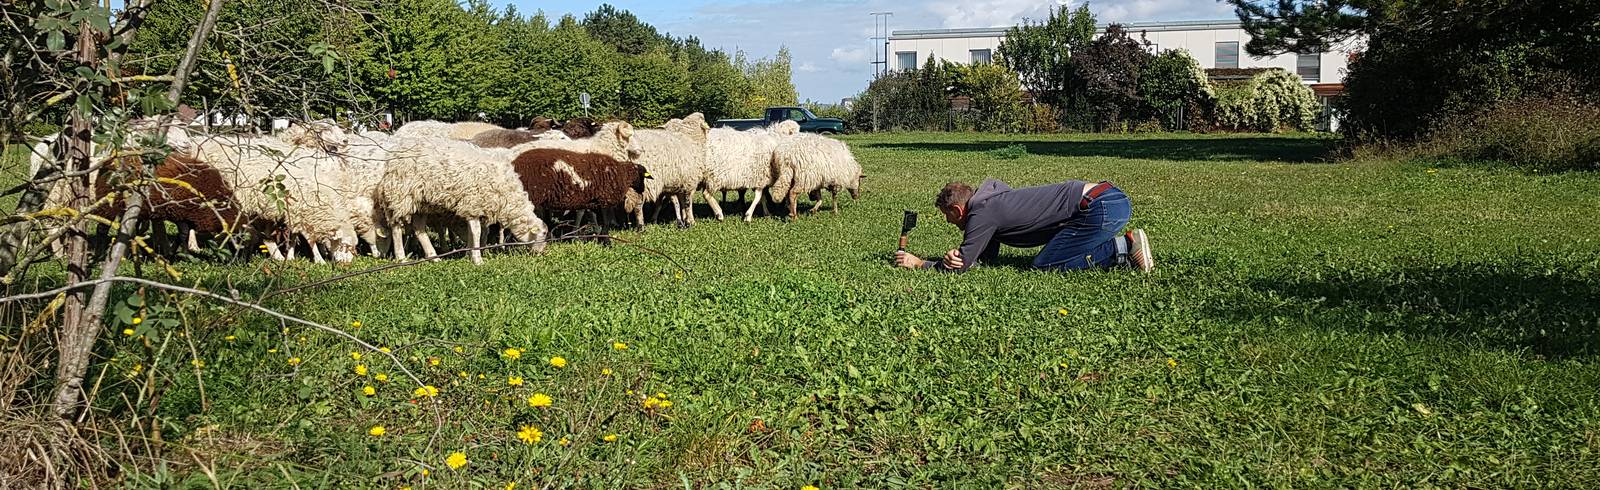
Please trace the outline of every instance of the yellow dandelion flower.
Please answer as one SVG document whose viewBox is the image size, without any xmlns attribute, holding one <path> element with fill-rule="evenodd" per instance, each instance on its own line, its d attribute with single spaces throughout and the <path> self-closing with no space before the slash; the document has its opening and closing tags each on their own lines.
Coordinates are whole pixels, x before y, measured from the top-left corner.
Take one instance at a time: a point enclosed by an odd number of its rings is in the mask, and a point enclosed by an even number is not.
<svg viewBox="0 0 1600 490">
<path fill-rule="evenodd" d="M 566 437 L 563 437 L 557 441 L 557 444 L 564 447 L 570 445 L 570 439 Z"/>
<path fill-rule="evenodd" d="M 354 352 L 354 351 L 350 353 L 350 357 L 354 360 L 361 360 L 363 356 L 360 352 Z"/>
<path fill-rule="evenodd" d="M 820 490 L 819 488 L 813 485 L 806 485 L 801 488 L 801 490 Z"/>
<path fill-rule="evenodd" d="M 652 409 L 657 407 L 661 402 L 661 400 L 654 398 L 646 398 L 642 400 L 642 406 L 647 409 Z"/>
<path fill-rule="evenodd" d="M 522 425 L 517 434 L 518 439 L 528 444 L 538 443 L 542 440 L 543 432 L 539 429 L 530 425 Z"/>
<path fill-rule="evenodd" d="M 143 322 L 142 318 L 138 317 L 134 317 L 130 322 L 134 325 L 139 325 Z"/>
<path fill-rule="evenodd" d="M 275 348 L 269 348 L 267 352 L 270 353 L 275 353 L 279 350 Z"/>
<path fill-rule="evenodd" d="M 197 368 L 204 368 L 206 364 L 203 360 L 199 359 L 193 359 L 191 362 L 192 365 Z"/>
<path fill-rule="evenodd" d="M 421 476 L 426 477 L 430 475 L 430 471 L 426 468 L 422 468 L 420 472 Z"/>
<path fill-rule="evenodd" d="M 522 353 L 522 349 L 512 348 L 507 348 L 501 352 L 507 358 L 513 360 L 519 359 Z"/>
<path fill-rule="evenodd" d="M 600 373 L 603 376 L 611 376 L 613 373 L 611 369 L 607 368 L 603 368 Z"/>
<path fill-rule="evenodd" d="M 530 407 L 547 407 L 552 405 L 553 401 L 551 397 L 542 393 L 536 393 L 527 399 L 527 402 Z"/>
<path fill-rule="evenodd" d="M 357 375 L 361 376 L 365 376 L 369 373 L 367 367 L 363 364 L 359 364 L 354 367 L 354 371 Z"/>
<path fill-rule="evenodd" d="M 428 385 L 416 388 L 413 392 L 413 396 L 420 397 L 433 397 L 438 395 L 439 391 L 435 386 Z"/>
<path fill-rule="evenodd" d="M 132 336 L 135 332 L 133 329 L 129 328 L 130 329 L 124 329 L 122 333 L 126 336 Z"/>
<path fill-rule="evenodd" d="M 390 348 L 385 346 L 386 347 L 379 347 L 378 351 L 385 353 L 390 353 L 392 352 Z"/>
<path fill-rule="evenodd" d="M 667 395 L 663 392 L 657 392 L 655 396 L 656 398 L 665 399 L 667 398 Z"/>
<path fill-rule="evenodd" d="M 567 366 L 567 361 L 562 357 L 551 357 L 548 362 L 552 366 L 558 368 L 563 368 Z"/>
<path fill-rule="evenodd" d="M 377 437 L 382 436 L 386 434 L 386 428 L 381 425 L 376 425 L 368 430 L 369 435 Z"/>
<path fill-rule="evenodd" d="M 462 353 L 464 352 L 464 348 L 463 347 L 458 345 L 458 346 L 453 347 L 454 352 L 458 353 Z"/>
<path fill-rule="evenodd" d="M 363 324 L 359 321 L 352 321 L 351 323 L 351 327 L 354 328 L 360 328 Z"/>
<path fill-rule="evenodd" d="M 438 366 L 441 361 L 438 357 L 434 357 L 430 356 L 427 360 L 430 366 Z"/>
<path fill-rule="evenodd" d="M 363 387 L 362 391 L 365 396 L 374 396 L 376 392 L 375 388 L 371 385 Z"/>
<path fill-rule="evenodd" d="M 504 490 L 514 490 L 516 486 L 516 482 L 512 481 L 514 482 L 510 482 L 506 485 Z"/>
<path fill-rule="evenodd" d="M 307 337 L 303 336 L 299 336 L 298 341 L 299 343 L 303 343 L 307 342 Z"/>
<path fill-rule="evenodd" d="M 450 454 L 446 460 L 446 465 L 452 469 L 458 469 L 464 466 L 468 463 L 467 456 L 462 452 L 458 451 Z"/>
<path fill-rule="evenodd" d="M 626 350 L 629 346 L 625 343 L 621 342 L 613 342 L 612 346 L 614 350 Z"/>
<path fill-rule="evenodd" d="M 507 384 L 513 386 L 519 386 L 523 385 L 524 379 L 518 376 L 509 376 L 507 380 Z"/>
<path fill-rule="evenodd" d="M 1064 316 L 1070 315 L 1069 314 L 1069 310 L 1065 309 L 1066 308 L 1062 308 L 1058 310 L 1058 314 Z"/>
<path fill-rule="evenodd" d="M 458 373 L 461 378 L 468 378 L 469 374 L 465 371 L 461 371 Z"/>
<path fill-rule="evenodd" d="M 485 374 L 481 373 L 480 372 L 477 376 L 478 379 L 486 379 L 486 378 Z"/>
<path fill-rule="evenodd" d="M 616 434 L 608 434 L 604 436 L 603 435 L 602 440 L 606 442 L 613 442 L 617 441 L 619 436 Z"/>
<path fill-rule="evenodd" d="M 287 360 L 288 364 L 292 366 L 298 365 L 302 362 L 300 358 L 296 357 L 292 357 Z"/>
<path fill-rule="evenodd" d="M 1175 359 L 1171 358 L 1167 359 L 1167 363 L 1170 368 L 1174 368 L 1177 367 L 1178 363 Z"/>
<path fill-rule="evenodd" d="M 669 408 L 671 407 L 673 403 L 669 400 L 661 400 L 659 406 L 663 409 Z"/>
<path fill-rule="evenodd" d="M 224 341 L 232 342 L 236 340 L 236 336 L 233 335 L 229 335 L 224 337 Z"/>
<path fill-rule="evenodd" d="M 383 373 L 379 373 L 374 376 L 374 379 L 380 382 L 388 382 L 388 376 Z"/>
</svg>

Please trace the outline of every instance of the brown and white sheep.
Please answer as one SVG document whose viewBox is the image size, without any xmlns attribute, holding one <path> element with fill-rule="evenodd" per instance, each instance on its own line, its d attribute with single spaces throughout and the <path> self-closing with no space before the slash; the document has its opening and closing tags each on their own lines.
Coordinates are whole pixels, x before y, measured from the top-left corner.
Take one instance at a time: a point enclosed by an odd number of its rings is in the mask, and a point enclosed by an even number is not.
<svg viewBox="0 0 1600 490">
<path fill-rule="evenodd" d="M 636 208 L 638 201 L 629 198 L 643 193 L 649 174 L 642 165 L 616 159 L 609 155 L 558 149 L 533 149 L 521 153 L 512 162 L 531 203 L 538 209 L 588 211 L 606 215 L 619 208 L 629 212 L 630 205 Z M 609 215 L 599 219 L 603 223 L 609 221 Z"/>
</svg>

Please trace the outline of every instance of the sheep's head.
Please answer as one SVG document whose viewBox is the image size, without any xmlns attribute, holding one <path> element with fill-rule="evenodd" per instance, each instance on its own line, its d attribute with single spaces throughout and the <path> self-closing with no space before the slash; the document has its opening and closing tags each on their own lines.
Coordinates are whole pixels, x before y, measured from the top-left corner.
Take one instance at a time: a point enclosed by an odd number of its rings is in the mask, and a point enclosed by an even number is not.
<svg viewBox="0 0 1600 490">
<path fill-rule="evenodd" d="M 320 120 L 303 124 L 292 124 L 279 135 L 279 139 L 288 144 L 302 147 L 319 149 L 328 153 L 340 153 L 345 151 L 349 144 L 349 137 L 337 124 L 330 120 Z"/>
<path fill-rule="evenodd" d="M 597 123 L 592 119 L 585 117 L 569 119 L 562 127 L 562 132 L 572 139 L 580 139 L 589 137 L 598 133 L 601 129 L 602 125 Z"/>
<path fill-rule="evenodd" d="M 624 121 L 607 122 L 601 129 L 599 137 L 604 139 L 601 141 L 597 141 L 596 148 L 603 148 L 611 151 L 610 156 L 616 159 L 624 161 L 635 161 L 639 155 L 639 149 L 636 141 L 632 139 L 634 132 L 632 125 Z"/>
<path fill-rule="evenodd" d="M 541 133 L 553 129 L 554 125 L 554 121 L 550 119 L 541 116 L 534 119 L 529 126 L 529 130 L 537 133 Z"/>
<path fill-rule="evenodd" d="M 800 132 L 800 128 L 797 122 L 790 120 L 784 120 L 773 126 L 772 130 L 775 134 L 784 136 L 797 134 Z"/>
<path fill-rule="evenodd" d="M 706 142 L 708 133 L 710 129 L 709 125 L 705 122 L 704 116 L 700 113 L 696 112 L 682 119 L 672 119 L 665 123 L 662 127 L 666 129 L 688 137 L 698 143 L 703 144 Z"/>
<path fill-rule="evenodd" d="M 645 190 L 645 181 L 648 179 L 653 179 L 653 177 L 644 166 L 636 164 L 631 164 L 630 173 L 632 180 L 630 187 L 631 190 L 638 193 L 643 193 Z"/>
</svg>

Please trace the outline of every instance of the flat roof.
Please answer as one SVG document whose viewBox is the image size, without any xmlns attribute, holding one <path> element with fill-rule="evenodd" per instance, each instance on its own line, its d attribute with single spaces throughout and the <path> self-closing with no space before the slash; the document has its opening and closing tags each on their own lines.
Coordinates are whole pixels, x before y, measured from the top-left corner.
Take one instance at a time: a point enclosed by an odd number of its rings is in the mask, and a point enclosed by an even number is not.
<svg viewBox="0 0 1600 490">
<path fill-rule="evenodd" d="M 1211 20 L 1195 20 L 1117 23 L 1130 31 L 1174 31 L 1230 29 L 1240 28 L 1241 24 L 1237 19 Z M 990 37 L 1004 37 L 1006 32 L 1010 27 L 937 29 L 897 30 L 891 32 L 890 40 Z M 1097 32 L 1103 32 L 1110 24 L 1103 24 L 1097 27 Z"/>
</svg>

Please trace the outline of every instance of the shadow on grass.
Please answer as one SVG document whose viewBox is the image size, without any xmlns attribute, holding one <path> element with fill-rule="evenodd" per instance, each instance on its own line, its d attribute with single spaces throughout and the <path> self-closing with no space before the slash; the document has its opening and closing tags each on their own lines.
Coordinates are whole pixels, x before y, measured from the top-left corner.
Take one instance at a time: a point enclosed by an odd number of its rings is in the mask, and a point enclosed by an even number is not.
<svg viewBox="0 0 1600 490">
<path fill-rule="evenodd" d="M 1521 350 L 1554 359 L 1600 353 L 1600 277 L 1574 277 L 1536 266 L 1463 264 L 1398 270 L 1353 272 L 1338 270 L 1311 271 L 1292 277 L 1263 278 L 1251 281 L 1248 290 L 1210 313 L 1234 320 L 1271 320 L 1275 317 L 1302 320 L 1305 324 L 1351 330 L 1437 337 L 1495 349 Z"/>
<path fill-rule="evenodd" d="M 1075 157 L 1109 157 L 1139 159 L 1190 161 L 1265 161 L 1295 163 L 1328 162 L 1337 141 L 1325 138 L 1261 137 L 1239 138 L 1145 139 L 1115 139 L 1049 142 L 1027 141 L 923 142 L 864 143 L 863 147 L 929 151 L 986 152 L 1017 144 L 1026 145 L 1029 154 L 1039 155 Z"/>
</svg>

